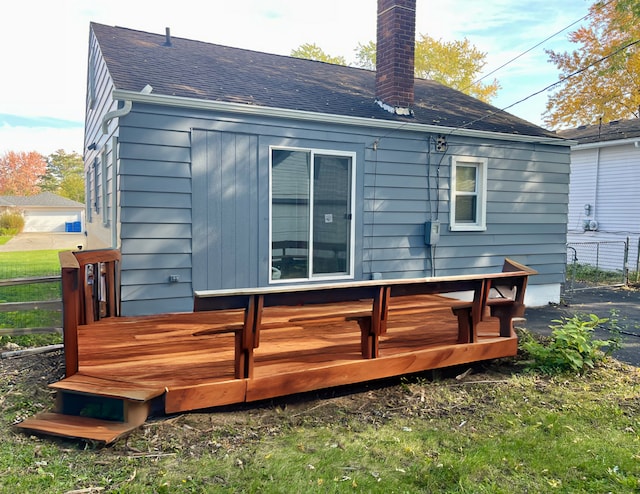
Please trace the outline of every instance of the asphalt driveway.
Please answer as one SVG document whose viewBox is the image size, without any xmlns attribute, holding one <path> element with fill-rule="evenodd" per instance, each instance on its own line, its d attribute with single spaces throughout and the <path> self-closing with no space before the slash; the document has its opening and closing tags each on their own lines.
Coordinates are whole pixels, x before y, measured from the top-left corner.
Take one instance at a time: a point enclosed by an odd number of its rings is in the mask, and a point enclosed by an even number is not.
<svg viewBox="0 0 640 494">
<path fill-rule="evenodd" d="M 33 250 L 78 250 L 78 246 L 84 247 L 87 239 L 83 233 L 22 233 L 17 235 L 5 244 L 0 246 L 0 252 L 9 252 Z"/>
</svg>

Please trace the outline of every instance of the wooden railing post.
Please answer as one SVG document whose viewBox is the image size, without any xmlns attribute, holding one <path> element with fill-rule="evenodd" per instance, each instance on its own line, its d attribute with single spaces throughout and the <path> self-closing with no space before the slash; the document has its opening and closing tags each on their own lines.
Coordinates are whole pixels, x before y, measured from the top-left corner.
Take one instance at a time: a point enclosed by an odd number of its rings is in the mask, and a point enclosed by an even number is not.
<svg viewBox="0 0 640 494">
<path fill-rule="evenodd" d="M 65 362 L 65 376 L 70 377 L 78 372 L 78 330 L 80 303 L 79 263 L 71 251 L 59 252 L 59 258 L 61 266 L 61 275 L 63 310 L 63 335 Z"/>
</svg>

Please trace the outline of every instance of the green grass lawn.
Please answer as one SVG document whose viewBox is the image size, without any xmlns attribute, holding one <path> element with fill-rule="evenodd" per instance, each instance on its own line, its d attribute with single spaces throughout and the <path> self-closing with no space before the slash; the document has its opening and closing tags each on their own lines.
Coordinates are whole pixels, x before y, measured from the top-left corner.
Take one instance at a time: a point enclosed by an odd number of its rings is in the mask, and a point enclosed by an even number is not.
<svg viewBox="0 0 640 494">
<path fill-rule="evenodd" d="M 23 346 L 37 346 L 61 342 L 61 335 L 54 333 L 11 336 L 6 334 L 2 334 L 2 328 L 26 328 L 61 327 L 61 311 L 31 310 L 28 311 L 0 312 L 0 346 L 10 342 Z M 41 251 L 0 252 L 0 279 L 9 279 L 59 275 L 60 267 L 57 250 L 39 250 Z M 0 303 L 54 300 L 61 298 L 60 281 L 25 285 L 0 287 Z"/>
<path fill-rule="evenodd" d="M 474 367 L 475 372 L 459 380 L 455 376 L 461 369 L 432 380 L 425 374 L 385 382 L 273 400 L 268 402 L 176 416 L 150 422 L 110 447 L 96 448 L 84 443 L 52 438 L 39 438 L 16 432 L 8 426 L 16 419 L 47 407 L 51 397 L 26 360 L 18 365 L 28 369 L 20 378 L 4 369 L 0 383 L 0 408 L 5 426 L 0 429 L 0 490 L 4 492 L 77 492 L 162 493 L 184 492 L 261 493 L 350 493 L 354 492 L 391 493 L 637 493 L 640 489 L 640 377 L 638 369 L 611 360 L 585 375 L 549 376 L 524 372 L 518 362 L 510 359 Z"/>
</svg>

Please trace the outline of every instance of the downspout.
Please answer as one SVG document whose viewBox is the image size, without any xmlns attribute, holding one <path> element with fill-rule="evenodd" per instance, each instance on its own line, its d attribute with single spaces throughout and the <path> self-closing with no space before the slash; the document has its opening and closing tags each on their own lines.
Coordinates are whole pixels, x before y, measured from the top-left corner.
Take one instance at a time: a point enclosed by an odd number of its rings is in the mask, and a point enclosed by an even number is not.
<svg viewBox="0 0 640 494">
<path fill-rule="evenodd" d="M 118 202 L 118 187 L 119 177 L 118 170 L 119 166 L 118 145 L 118 141 L 116 136 L 112 136 L 112 221 L 111 228 L 112 248 L 116 249 L 118 240 L 117 206 Z M 129 99 L 124 101 L 123 107 L 107 113 L 103 116 L 101 128 L 104 135 L 108 134 L 109 128 L 109 124 L 113 119 L 122 117 L 128 115 L 132 108 L 132 101 Z M 153 89 L 148 83 L 140 92 L 142 94 L 150 94 Z"/>
<path fill-rule="evenodd" d="M 119 176 L 118 171 L 119 167 L 118 146 L 118 139 L 114 135 L 111 140 L 112 144 L 112 203 L 111 207 L 112 213 L 111 234 L 113 250 L 118 248 L 118 240 L 119 236 L 118 231 L 118 208 L 118 190 Z"/>
<path fill-rule="evenodd" d="M 108 127 L 111 120 L 127 115 L 131 111 L 132 107 L 132 102 L 129 100 L 125 100 L 122 108 L 107 113 L 103 116 L 102 123 L 102 131 L 104 135 L 108 134 Z"/>
<path fill-rule="evenodd" d="M 128 115 L 132 108 L 132 100 L 124 100 L 124 104 L 122 108 L 109 112 L 104 115 L 102 119 L 102 131 L 105 136 L 108 132 L 108 127 L 111 120 Z M 150 94 L 153 90 L 152 86 L 147 84 L 140 92 L 142 94 Z"/>
<path fill-rule="evenodd" d="M 599 172 L 601 157 L 601 148 L 599 147 L 597 148 L 596 157 L 595 180 L 595 182 L 593 202 L 594 203 L 593 208 L 593 218 L 597 223 L 598 219 L 597 217 L 598 205 L 598 200 L 599 178 Z"/>
</svg>

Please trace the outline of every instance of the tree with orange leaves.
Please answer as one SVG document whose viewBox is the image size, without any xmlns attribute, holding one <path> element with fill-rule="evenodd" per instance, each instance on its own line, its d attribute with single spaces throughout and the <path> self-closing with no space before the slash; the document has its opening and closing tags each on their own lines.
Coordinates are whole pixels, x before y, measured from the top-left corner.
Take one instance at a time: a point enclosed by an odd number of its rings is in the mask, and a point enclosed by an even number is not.
<svg viewBox="0 0 640 494">
<path fill-rule="evenodd" d="M 559 53 L 549 50 L 550 61 L 560 69 L 560 87 L 548 99 L 545 115 L 545 124 L 552 128 L 569 127 L 640 117 L 640 10 L 637 0 L 610 0 L 594 2 L 589 11 L 589 26 L 581 27 L 570 33 L 569 40 L 582 46 L 572 52 Z"/>
<path fill-rule="evenodd" d="M 19 152 L 9 151 L 0 157 L 0 195 L 33 195 L 40 192 L 40 185 L 41 177 L 45 174 L 47 163 L 44 157 L 35 151 L 29 152 Z"/>
</svg>

